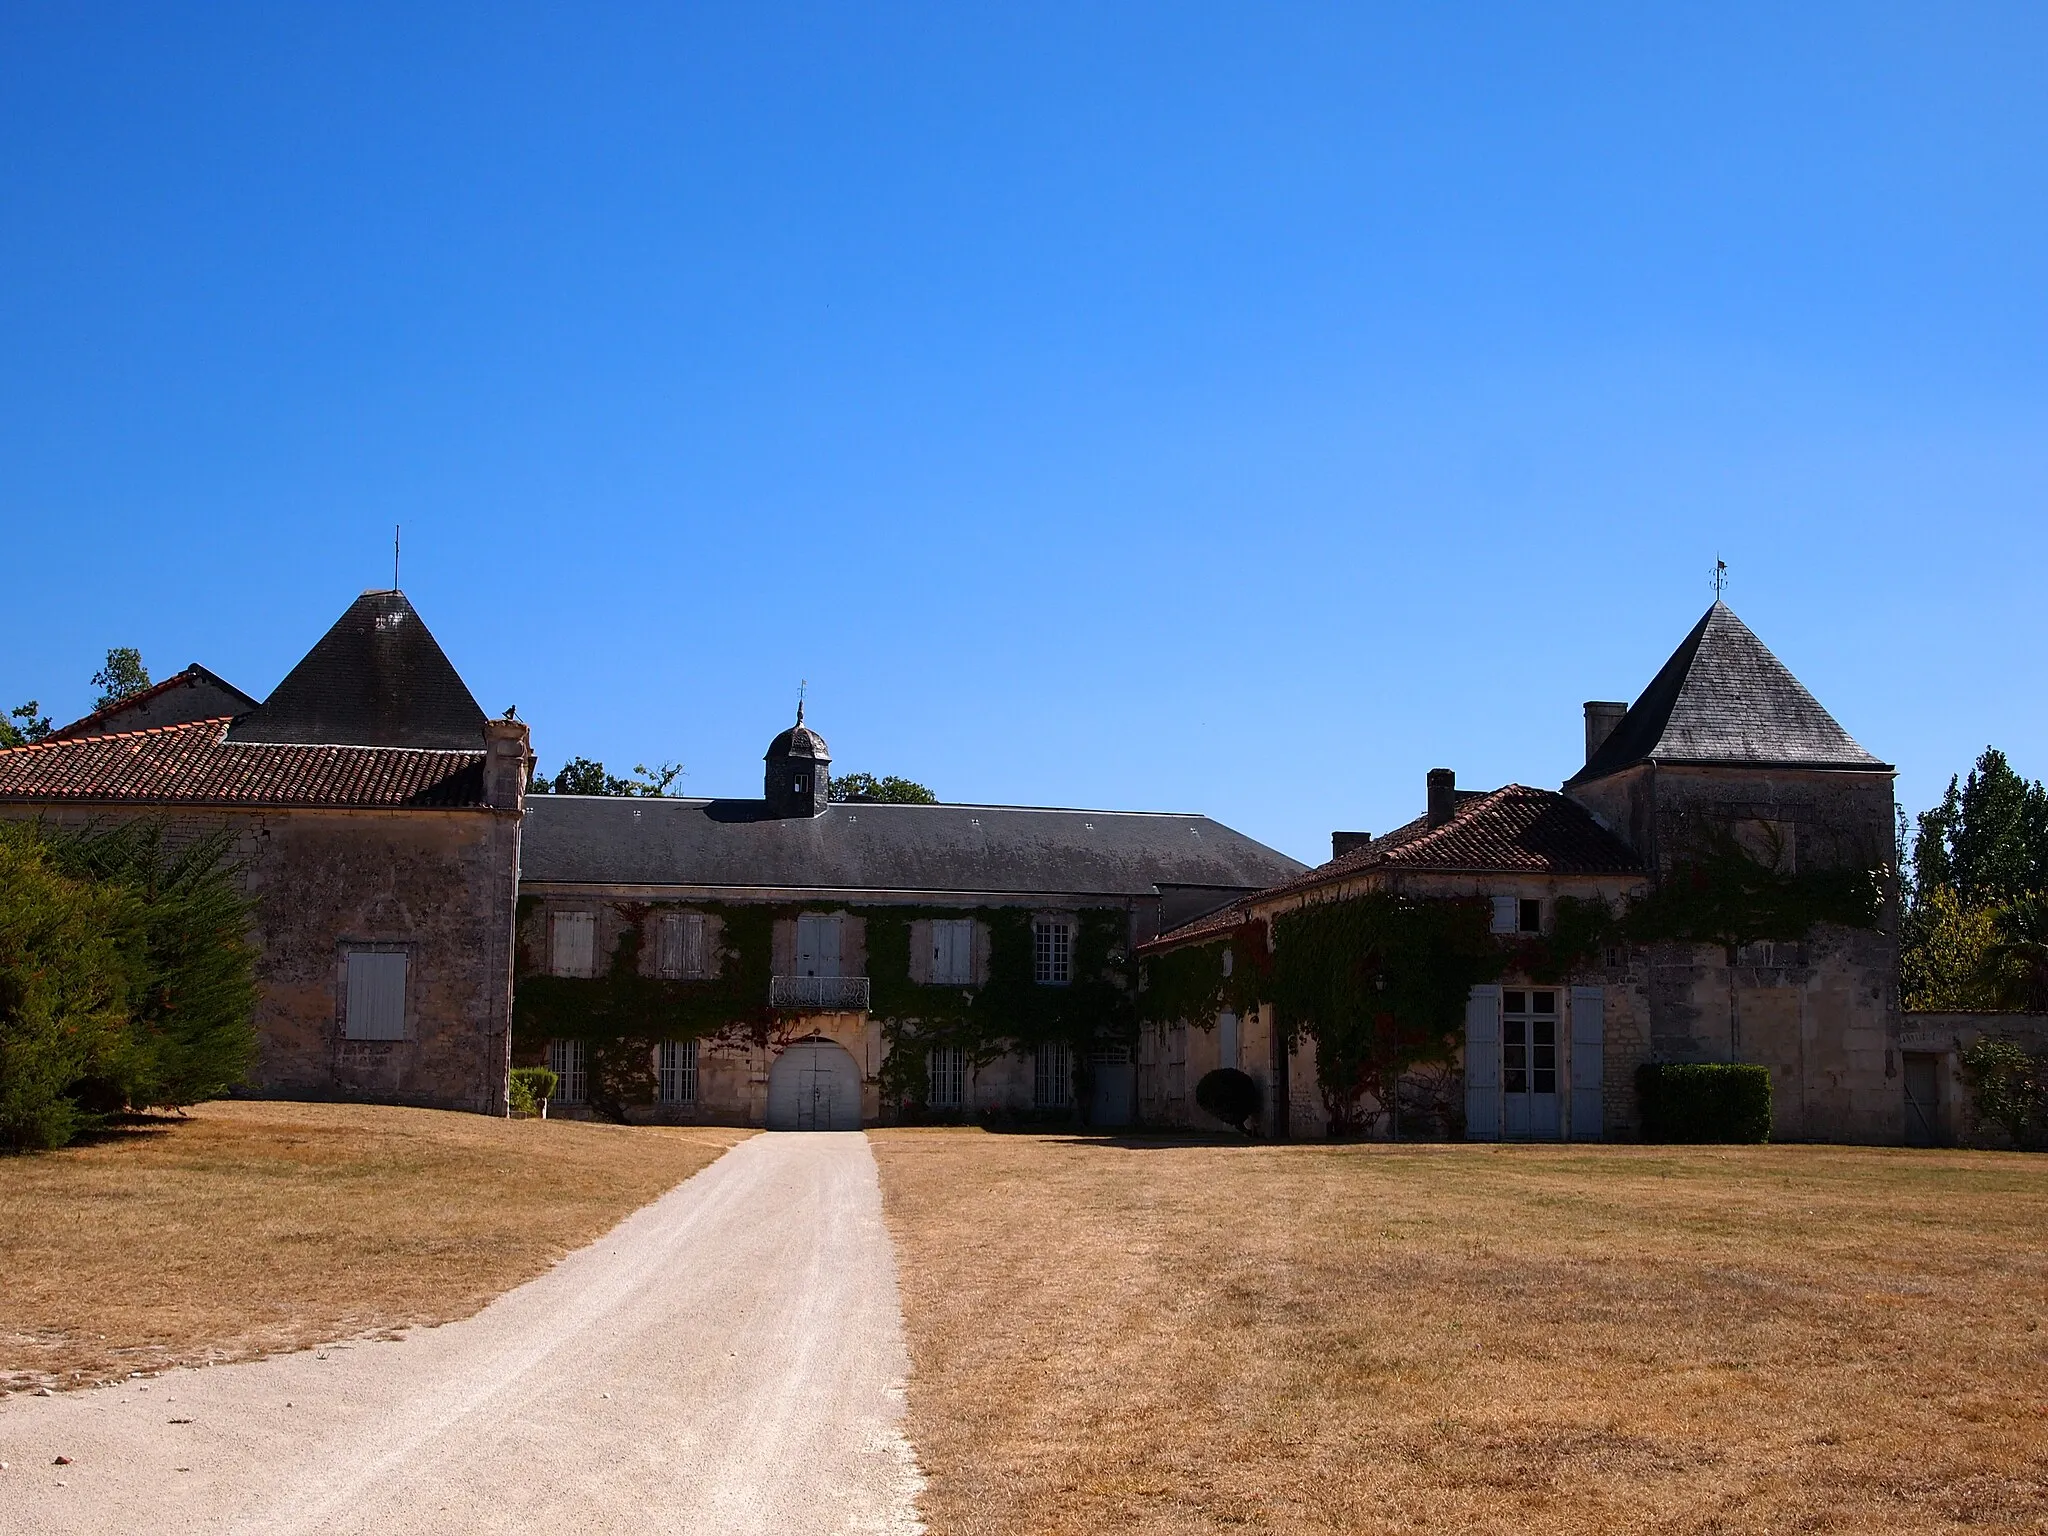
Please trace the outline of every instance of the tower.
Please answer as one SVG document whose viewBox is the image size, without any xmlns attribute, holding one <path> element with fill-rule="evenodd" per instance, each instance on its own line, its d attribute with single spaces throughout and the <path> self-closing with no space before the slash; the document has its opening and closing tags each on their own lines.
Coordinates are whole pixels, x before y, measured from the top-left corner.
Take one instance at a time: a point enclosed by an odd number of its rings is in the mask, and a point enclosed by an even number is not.
<svg viewBox="0 0 2048 1536">
<path fill-rule="evenodd" d="M 823 737 L 804 724 L 804 705 L 800 700 L 795 724 L 775 737 L 764 756 L 764 795 L 771 815 L 779 817 L 813 817 L 824 813 L 830 804 L 829 749 Z"/>
</svg>

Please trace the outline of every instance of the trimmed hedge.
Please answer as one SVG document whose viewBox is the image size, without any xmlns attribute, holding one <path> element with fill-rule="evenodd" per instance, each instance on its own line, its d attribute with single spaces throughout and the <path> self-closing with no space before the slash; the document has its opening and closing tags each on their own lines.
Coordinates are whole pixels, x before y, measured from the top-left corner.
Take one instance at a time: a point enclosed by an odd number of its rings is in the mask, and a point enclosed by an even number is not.
<svg viewBox="0 0 2048 1536">
<path fill-rule="evenodd" d="M 1199 1107 L 1216 1119 L 1249 1133 L 1248 1122 L 1260 1111 L 1261 1093 L 1258 1083 L 1244 1072 L 1233 1068 L 1218 1068 L 1204 1075 L 1196 1085 L 1195 1098 Z"/>
<path fill-rule="evenodd" d="M 558 1075 L 546 1066 L 513 1067 L 509 1081 L 509 1107 L 515 1115 L 539 1115 L 541 1103 L 552 1097 L 558 1086 Z"/>
<path fill-rule="evenodd" d="M 1641 1111 L 1642 1135 L 1645 1142 L 1686 1143 L 1761 1143 L 1769 1141 L 1772 1119 L 1771 1074 L 1766 1066 L 1722 1063 L 1646 1063 L 1637 1068 L 1636 1085 Z"/>
</svg>

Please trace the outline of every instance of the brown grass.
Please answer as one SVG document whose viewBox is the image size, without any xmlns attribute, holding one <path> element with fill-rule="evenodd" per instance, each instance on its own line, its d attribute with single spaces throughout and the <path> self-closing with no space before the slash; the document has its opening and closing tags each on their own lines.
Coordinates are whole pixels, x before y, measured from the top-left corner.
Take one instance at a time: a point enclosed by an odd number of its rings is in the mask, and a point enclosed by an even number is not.
<svg viewBox="0 0 2048 1536">
<path fill-rule="evenodd" d="M 39 1156 L 0 1159 L 0 1385 L 74 1384 L 182 1362 L 235 1359 L 465 1317 L 712 1161 L 747 1132 L 497 1120 L 466 1114 L 376 1106 L 223 1101 L 90 1145 Z"/>
<path fill-rule="evenodd" d="M 1977 1153 L 1805 1147 L 1711 1148 L 1123 1144 L 909 1129 L 873 1136 L 900 1256 L 911 1354 L 910 1431 L 931 1483 L 924 1504 L 933 1532 L 1479 1532 L 2046 1531 L 2048 1517 L 2048 1159 Z"/>
</svg>

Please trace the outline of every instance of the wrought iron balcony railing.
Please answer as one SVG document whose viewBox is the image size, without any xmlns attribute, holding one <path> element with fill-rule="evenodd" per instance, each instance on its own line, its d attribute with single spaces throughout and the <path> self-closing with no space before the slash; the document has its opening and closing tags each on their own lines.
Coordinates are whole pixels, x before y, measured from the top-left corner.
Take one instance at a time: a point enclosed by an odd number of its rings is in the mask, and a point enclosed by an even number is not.
<svg viewBox="0 0 2048 1536">
<path fill-rule="evenodd" d="M 870 983 L 868 977 L 837 977 L 776 975 L 771 978 L 771 1007 L 823 1011 L 866 1011 L 870 1002 Z"/>
</svg>

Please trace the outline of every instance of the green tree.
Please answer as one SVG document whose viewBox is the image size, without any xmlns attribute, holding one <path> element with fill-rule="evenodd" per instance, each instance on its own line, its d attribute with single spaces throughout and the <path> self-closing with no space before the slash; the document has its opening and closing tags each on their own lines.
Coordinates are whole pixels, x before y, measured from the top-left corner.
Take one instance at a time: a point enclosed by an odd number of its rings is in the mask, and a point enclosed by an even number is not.
<svg viewBox="0 0 2048 1536">
<path fill-rule="evenodd" d="M 937 804 L 937 796 L 922 784 L 894 775 L 881 777 L 857 772 L 832 777 L 830 784 L 830 797 L 835 801 L 863 803 Z"/>
<path fill-rule="evenodd" d="M 531 793 L 546 794 L 655 798 L 669 796 L 673 786 L 685 771 L 680 763 L 665 762 L 653 767 L 637 763 L 630 779 L 608 774 L 602 762 L 576 756 L 566 762 L 551 782 L 536 772 L 529 786 Z"/>
<path fill-rule="evenodd" d="M 121 889 L 68 876 L 57 868 L 32 827 L 0 825 L 0 1144 L 18 1150 L 62 1146 L 91 1120 L 70 1094 L 77 1082 L 104 1068 L 117 1050 L 133 998 L 135 975 L 128 953 L 140 921 L 132 896 Z"/>
<path fill-rule="evenodd" d="M 1993 1006 L 2017 1011 L 2048 1012 L 2048 894 L 2022 895 L 1986 914 L 1993 937 L 1980 958 L 1980 976 Z"/>
<path fill-rule="evenodd" d="M 1972 1090 L 1978 1120 L 2000 1126 L 2016 1145 L 2024 1145 L 2028 1130 L 2037 1123 L 2048 1105 L 2048 1062 L 2035 1056 L 2013 1039 L 1985 1035 L 1974 1041 L 1961 1057 L 1965 1078 Z"/>
<path fill-rule="evenodd" d="M 0 749 L 26 745 L 46 739 L 53 728 L 49 718 L 40 714 L 38 701 L 31 700 L 10 711 L 8 715 L 0 718 Z"/>
<path fill-rule="evenodd" d="M 1978 1010 L 1993 1007 L 1993 987 L 1987 980 L 1987 957 L 1999 939 L 1993 907 L 1967 906 L 1949 886 L 1937 885 L 1924 889 L 1903 918 L 1901 953 L 1903 1007 L 1909 1010 L 1939 1012 Z"/>
<path fill-rule="evenodd" d="M 139 649 L 132 647 L 118 647 L 107 650 L 105 665 L 91 678 L 92 684 L 102 690 L 95 702 L 95 709 L 103 709 L 141 692 L 151 686 L 150 676 L 143 664 Z"/>
<path fill-rule="evenodd" d="M 76 1092 L 89 1107 L 109 1113 L 128 1108 L 176 1108 L 218 1097 L 244 1078 L 256 1059 L 254 947 L 249 934 L 254 905 L 239 888 L 230 832 L 222 830 L 176 846 L 168 839 L 163 823 L 151 819 L 59 837 L 50 841 L 51 860 L 68 875 L 124 890 L 131 899 L 138 919 L 128 955 L 135 982 L 129 1016 L 117 1048 Z"/>
<path fill-rule="evenodd" d="M 1966 907 L 1995 904 L 2048 888 L 2048 788 L 2019 776 L 1999 749 L 1987 747 L 1965 779 L 1952 778 L 1940 805 L 1919 815 L 1913 849 L 1914 895 L 1942 886 L 1953 889 Z"/>
</svg>

